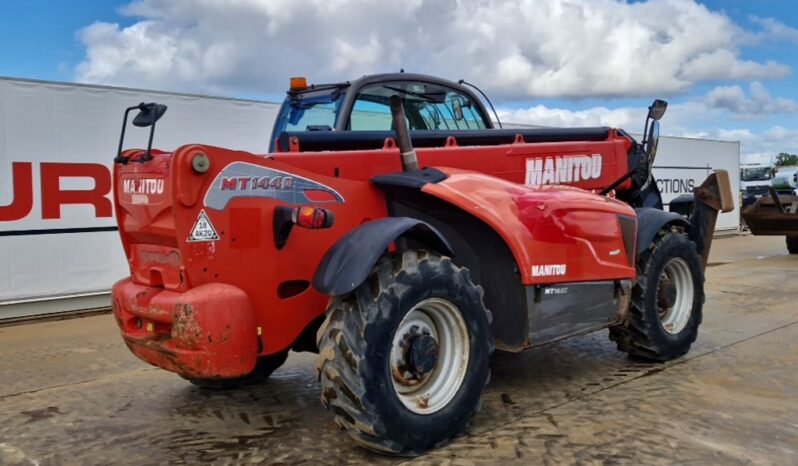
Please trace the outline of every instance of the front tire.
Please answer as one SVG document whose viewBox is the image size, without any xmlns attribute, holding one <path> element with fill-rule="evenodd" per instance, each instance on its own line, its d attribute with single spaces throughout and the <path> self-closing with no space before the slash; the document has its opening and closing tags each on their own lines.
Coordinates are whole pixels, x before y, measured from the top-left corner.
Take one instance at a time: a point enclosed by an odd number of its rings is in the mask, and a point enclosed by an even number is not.
<svg viewBox="0 0 798 466">
<path fill-rule="evenodd" d="M 406 251 L 380 260 L 366 281 L 350 294 L 333 299 L 328 308 L 326 320 L 318 332 L 319 357 L 316 366 L 321 384 L 321 403 L 335 414 L 335 422 L 359 444 L 371 450 L 394 455 L 417 455 L 448 442 L 453 437 L 464 432 L 472 415 L 478 407 L 482 389 L 489 379 L 489 358 L 493 348 L 489 326 L 491 314 L 484 308 L 482 288 L 473 283 L 467 269 L 456 266 L 449 258 L 422 251 Z"/>
<path fill-rule="evenodd" d="M 662 229 L 647 248 L 637 259 L 637 278 L 632 295 L 632 300 L 627 320 L 624 324 L 610 328 L 609 338 L 616 342 L 618 349 L 638 358 L 654 361 L 667 361 L 686 354 L 697 337 L 702 317 L 704 297 L 703 285 L 704 279 L 701 262 L 694 243 L 688 239 L 687 235 L 675 229 Z"/>
<path fill-rule="evenodd" d="M 787 236 L 786 239 L 786 243 L 787 249 L 790 254 L 798 254 L 798 236 Z"/>
</svg>

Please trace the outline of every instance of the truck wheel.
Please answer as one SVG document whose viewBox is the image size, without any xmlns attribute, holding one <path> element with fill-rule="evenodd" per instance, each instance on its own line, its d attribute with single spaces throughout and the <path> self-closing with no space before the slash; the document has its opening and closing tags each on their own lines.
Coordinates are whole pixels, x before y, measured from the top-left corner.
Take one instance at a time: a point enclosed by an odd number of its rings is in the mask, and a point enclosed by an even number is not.
<svg viewBox="0 0 798 466">
<path fill-rule="evenodd" d="M 791 254 L 798 254 L 798 236 L 787 236 L 786 239 L 786 243 L 788 251 Z"/>
<path fill-rule="evenodd" d="M 695 340 L 702 317 L 702 308 L 704 300 L 703 285 L 704 279 L 700 259 L 694 243 L 688 239 L 687 235 L 676 230 L 669 229 L 660 231 L 647 250 L 640 254 L 637 261 L 637 280 L 633 289 L 630 309 L 626 324 L 610 327 L 610 339 L 616 342 L 618 349 L 636 357 L 656 361 L 665 361 L 676 358 L 686 353 Z"/>
<path fill-rule="evenodd" d="M 284 364 L 288 355 L 288 350 L 266 356 L 259 357 L 254 370 L 249 374 L 239 377 L 219 379 L 202 379 L 183 377 L 193 384 L 203 389 L 218 390 L 227 390 L 260 383 L 265 382 L 274 371 Z"/>
<path fill-rule="evenodd" d="M 363 447 L 383 453 L 398 455 L 417 455 L 447 442 L 453 437 L 464 432 L 472 415 L 478 407 L 482 389 L 489 379 L 489 358 L 494 348 L 489 327 L 491 318 L 483 303 L 483 289 L 472 282 L 468 269 L 458 267 L 448 258 L 424 251 L 406 251 L 380 260 L 366 281 L 350 294 L 333 299 L 328 307 L 327 316 L 317 335 L 319 354 L 316 367 L 321 384 L 321 402 L 335 414 L 335 423 Z"/>
</svg>

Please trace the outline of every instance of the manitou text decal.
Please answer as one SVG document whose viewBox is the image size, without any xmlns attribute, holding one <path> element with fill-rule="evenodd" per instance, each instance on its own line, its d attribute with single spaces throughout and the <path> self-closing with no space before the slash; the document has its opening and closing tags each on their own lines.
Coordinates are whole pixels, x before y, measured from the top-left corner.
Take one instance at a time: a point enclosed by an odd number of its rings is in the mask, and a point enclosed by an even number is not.
<svg viewBox="0 0 798 466">
<path fill-rule="evenodd" d="M 338 192 L 327 186 L 309 179 L 290 173 L 244 162 L 235 162 L 224 167 L 214 180 L 206 193 L 204 203 L 206 207 L 216 210 L 223 210 L 231 199 L 245 197 L 269 198 L 284 201 L 291 204 L 322 203 L 341 203 L 345 200 Z M 313 199 L 309 198 L 307 192 L 321 193 L 323 196 L 314 195 Z"/>
<path fill-rule="evenodd" d="M 125 194 L 162 194 L 164 191 L 164 179 L 160 178 L 146 178 L 132 179 L 128 178 L 123 180 L 122 185 L 122 192 Z"/>
<path fill-rule="evenodd" d="M 601 176 L 602 166 L 602 157 L 599 153 L 591 155 L 559 156 L 540 158 L 527 158 L 526 163 L 526 176 L 525 185 L 532 187 L 537 187 L 542 185 L 576 183 L 584 180 L 597 179 Z"/>
<path fill-rule="evenodd" d="M 532 277 L 538 277 L 563 276 L 566 274 L 566 264 L 548 264 L 544 265 L 532 265 Z"/>
</svg>

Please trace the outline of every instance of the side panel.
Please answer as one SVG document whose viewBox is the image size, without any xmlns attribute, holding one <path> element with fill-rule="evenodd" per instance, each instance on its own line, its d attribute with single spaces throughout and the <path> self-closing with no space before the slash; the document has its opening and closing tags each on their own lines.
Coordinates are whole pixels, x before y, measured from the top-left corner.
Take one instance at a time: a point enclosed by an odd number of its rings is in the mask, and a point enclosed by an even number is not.
<svg viewBox="0 0 798 466">
<path fill-rule="evenodd" d="M 439 183 L 426 185 L 421 191 L 451 203 L 480 219 L 496 231 L 508 245 L 519 267 L 522 283 L 526 285 L 635 278 L 634 264 L 629 260 L 628 249 L 635 247 L 625 237 L 620 217 L 635 218 L 634 210 L 624 203 L 575 188 L 556 186 L 532 189 L 481 174 L 464 172 L 453 169 L 442 169 L 450 174 L 449 178 Z"/>
<path fill-rule="evenodd" d="M 590 282 L 530 286 L 526 287 L 529 325 L 529 341 L 533 347 L 571 336 L 587 333 L 620 322 L 627 307 L 631 284 L 630 280 L 618 281 Z"/>
</svg>

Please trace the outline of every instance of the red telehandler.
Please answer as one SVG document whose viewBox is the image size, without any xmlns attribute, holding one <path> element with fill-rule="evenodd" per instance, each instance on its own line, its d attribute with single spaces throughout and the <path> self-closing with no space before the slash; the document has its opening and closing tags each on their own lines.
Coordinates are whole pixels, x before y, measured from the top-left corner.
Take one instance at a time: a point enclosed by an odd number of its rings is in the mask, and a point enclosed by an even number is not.
<svg viewBox="0 0 798 466">
<path fill-rule="evenodd" d="M 369 76 L 351 82 L 312 86 L 295 78 L 275 125 L 273 148 L 265 156 L 192 143 L 168 153 L 151 148 L 155 125 L 167 108 L 156 102 L 127 109 L 114 170 L 117 222 L 132 274 L 113 286 L 113 309 L 127 347 L 142 360 L 178 374 L 201 387 L 224 388 L 263 380 L 285 361 L 288 351 L 316 351 L 322 403 L 334 414 L 336 424 L 364 447 L 389 454 L 414 455 L 443 444 L 464 431 L 489 377 L 489 359 L 494 349 L 513 352 L 605 328 L 620 350 L 651 361 L 664 361 L 684 355 L 696 338 L 702 315 L 704 273 L 717 214 L 733 207 L 728 175 L 720 170 L 706 178 L 685 210 L 690 216 L 665 211 L 651 171 L 666 103 L 657 99 L 649 110 L 642 144 L 618 128 L 495 129 L 480 99 L 464 85 L 433 77 L 403 73 Z M 151 129 L 148 148 L 121 151 L 129 112 L 139 110 L 133 125 Z"/>
</svg>

